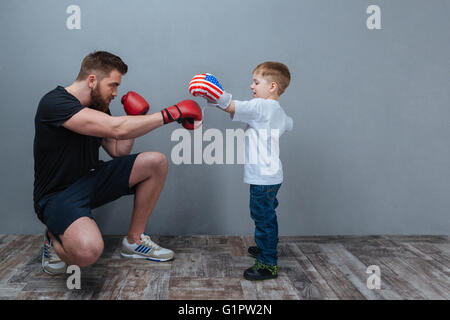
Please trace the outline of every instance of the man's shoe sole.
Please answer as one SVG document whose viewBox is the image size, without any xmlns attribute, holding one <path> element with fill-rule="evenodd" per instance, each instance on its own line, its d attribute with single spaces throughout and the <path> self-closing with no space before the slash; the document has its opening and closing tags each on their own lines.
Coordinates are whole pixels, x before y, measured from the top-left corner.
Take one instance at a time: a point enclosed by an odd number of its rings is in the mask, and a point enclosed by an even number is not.
<svg viewBox="0 0 450 320">
<path fill-rule="evenodd" d="M 129 258 L 140 259 L 144 259 L 157 262 L 163 262 L 170 261 L 174 259 L 174 257 L 166 258 L 154 258 L 140 255 L 136 254 L 125 254 L 121 252 L 120 254 L 122 258 Z"/>
</svg>

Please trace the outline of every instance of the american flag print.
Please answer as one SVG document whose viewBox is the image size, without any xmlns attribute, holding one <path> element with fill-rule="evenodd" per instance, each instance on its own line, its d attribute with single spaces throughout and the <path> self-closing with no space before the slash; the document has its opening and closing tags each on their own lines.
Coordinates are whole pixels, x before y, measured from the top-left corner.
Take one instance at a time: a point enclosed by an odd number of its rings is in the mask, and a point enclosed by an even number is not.
<svg viewBox="0 0 450 320">
<path fill-rule="evenodd" d="M 203 96 L 210 100 L 217 101 L 223 93 L 223 89 L 222 87 L 214 75 L 207 73 L 202 74 L 198 74 L 193 77 L 189 84 L 189 92 L 194 96 Z"/>
</svg>

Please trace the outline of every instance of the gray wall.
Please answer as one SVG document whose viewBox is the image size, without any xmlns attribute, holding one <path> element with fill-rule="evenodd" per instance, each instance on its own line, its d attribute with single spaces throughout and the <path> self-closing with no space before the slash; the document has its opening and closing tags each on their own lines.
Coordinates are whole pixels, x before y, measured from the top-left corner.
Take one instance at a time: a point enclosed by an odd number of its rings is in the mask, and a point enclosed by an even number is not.
<svg viewBox="0 0 450 320">
<path fill-rule="evenodd" d="M 285 181 L 280 191 L 278 212 L 280 235 L 369 234 L 449 234 L 450 182 L 450 64 L 450 2 L 446 0 L 357 1 L 351 0 L 263 1 L 259 0 L 121 1 L 1 0 L 0 5 L 0 89 L 1 97 L 0 120 L 0 172 L 2 180 L 0 187 L 0 233 L 40 233 L 44 228 L 35 217 L 32 204 L 34 115 L 39 98 L 58 84 L 66 86 L 72 83 L 84 56 L 95 49 L 107 50 L 120 55 L 129 66 L 129 72 L 122 81 L 119 96 L 132 89 L 147 97 L 154 112 L 188 97 L 187 84 L 192 75 L 201 72 L 213 72 L 234 97 L 242 100 L 252 98 L 249 88 L 252 69 L 260 62 L 268 60 L 282 61 L 290 67 L 293 82 L 279 101 L 294 120 L 294 130 L 281 138 L 281 156 L 285 171 Z M 253 234 L 253 227 L 248 210 L 248 186 L 242 183 L 242 165 L 175 165 L 170 161 L 169 172 L 165 188 L 147 226 L 147 231 L 158 234 Z M 125 197 L 94 211 L 104 234 L 126 234 L 131 213 L 132 197 Z M 171 123 L 137 140 L 133 152 L 156 150 L 169 156 L 175 143 L 170 140 L 171 133 L 179 126 Z M 244 125 L 231 122 L 223 111 L 207 110 L 203 131 L 209 128 L 238 128 Z M 66 29 L 67 7 L 72 4 L 81 6 L 81 30 Z M 368 30 L 366 9 L 371 3 L 381 7 L 381 30 Z M 114 115 L 124 115 L 117 98 L 110 107 Z"/>
</svg>

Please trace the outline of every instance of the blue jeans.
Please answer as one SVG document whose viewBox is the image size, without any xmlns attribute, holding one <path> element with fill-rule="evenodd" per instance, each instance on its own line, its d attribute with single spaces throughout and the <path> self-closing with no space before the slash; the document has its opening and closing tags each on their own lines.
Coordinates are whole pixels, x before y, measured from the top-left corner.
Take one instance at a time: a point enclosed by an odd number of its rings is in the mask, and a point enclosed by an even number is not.
<svg viewBox="0 0 450 320">
<path fill-rule="evenodd" d="M 278 206 L 278 201 L 276 196 L 281 184 L 275 185 L 250 185 L 250 207 L 251 217 L 255 223 L 255 241 L 258 247 L 258 253 L 257 260 L 262 263 L 268 265 L 273 266 L 277 265 L 278 224 L 275 210 Z"/>
</svg>

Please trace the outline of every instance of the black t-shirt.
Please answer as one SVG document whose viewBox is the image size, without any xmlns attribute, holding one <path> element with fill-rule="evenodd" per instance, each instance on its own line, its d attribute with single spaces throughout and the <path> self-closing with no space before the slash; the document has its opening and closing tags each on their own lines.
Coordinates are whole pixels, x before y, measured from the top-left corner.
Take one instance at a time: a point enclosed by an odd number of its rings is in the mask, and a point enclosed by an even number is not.
<svg viewBox="0 0 450 320">
<path fill-rule="evenodd" d="M 99 161 L 99 149 L 102 138 L 82 135 L 67 129 L 61 125 L 75 114 L 84 108 L 78 99 L 66 91 L 64 87 L 59 86 L 48 93 L 40 100 L 35 118 L 34 161 L 35 178 L 34 185 L 34 203 L 36 212 L 36 204 L 45 196 L 65 189 L 96 166 Z"/>
</svg>

